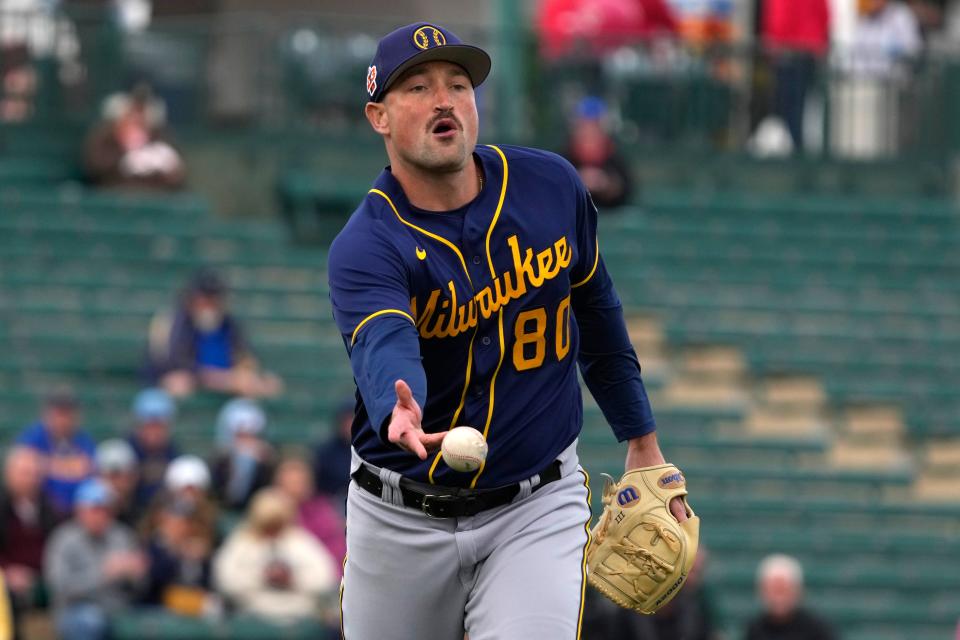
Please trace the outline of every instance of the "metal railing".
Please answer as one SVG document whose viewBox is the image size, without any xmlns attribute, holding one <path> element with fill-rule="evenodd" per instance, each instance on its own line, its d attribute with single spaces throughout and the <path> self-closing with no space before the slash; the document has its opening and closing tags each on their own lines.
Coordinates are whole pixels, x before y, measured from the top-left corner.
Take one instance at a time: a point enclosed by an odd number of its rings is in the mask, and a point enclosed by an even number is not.
<svg viewBox="0 0 960 640">
<path fill-rule="evenodd" d="M 943 155 L 960 148 L 960 127 L 950 115 L 960 110 L 960 61 L 952 57 L 931 55 L 872 67 L 838 50 L 823 58 L 771 54 L 748 46 L 694 50 L 674 41 L 653 41 L 625 47 L 601 59 L 544 60 L 539 56 L 536 37 L 527 27 L 498 30 L 452 25 L 465 38 L 489 49 L 494 57 L 494 76 L 477 92 L 484 137 L 507 136 L 512 141 L 560 144 L 578 99 L 595 94 L 607 100 L 610 122 L 623 146 L 701 151 L 750 151 L 759 155 L 803 154 L 858 159 Z M 396 25 L 391 21 L 364 17 L 250 13 L 156 20 L 145 29 L 123 29 L 110 13 L 42 11 L 29 14 L 0 14 L 0 120 L 94 119 L 104 96 L 141 80 L 149 82 L 165 102 L 173 126 L 235 124 L 268 129 L 310 129 L 322 134 L 366 126 L 362 116 L 363 80 L 379 36 Z M 510 83 L 496 80 L 506 73 Z"/>
</svg>

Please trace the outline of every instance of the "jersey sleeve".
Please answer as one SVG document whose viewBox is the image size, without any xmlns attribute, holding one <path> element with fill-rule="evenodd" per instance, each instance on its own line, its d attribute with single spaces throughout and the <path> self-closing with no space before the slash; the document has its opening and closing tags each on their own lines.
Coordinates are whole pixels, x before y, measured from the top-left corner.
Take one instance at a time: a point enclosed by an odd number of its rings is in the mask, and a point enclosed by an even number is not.
<svg viewBox="0 0 960 640">
<path fill-rule="evenodd" d="M 406 268 L 394 247 L 374 229 L 366 233 L 345 233 L 338 237 L 331 247 L 328 262 L 328 272 L 331 302 L 335 321 L 349 350 L 355 344 L 358 334 L 371 322 L 382 316 L 391 315 L 403 317 L 414 323 L 410 310 L 410 293 L 409 278 Z"/>
<path fill-rule="evenodd" d="M 623 315 L 622 304 L 600 254 L 597 236 L 598 214 L 587 190 L 575 174 L 577 206 L 577 241 L 580 257 L 571 275 L 571 304 L 580 335 L 579 365 L 585 382 L 618 439 L 623 441 L 650 433 L 656 429 L 653 413 L 641 376 L 640 365 L 627 331 Z"/>
<path fill-rule="evenodd" d="M 409 385 L 415 399 L 421 407 L 425 406 L 427 390 L 426 378 L 420 357 L 418 334 L 410 310 L 410 292 L 406 268 L 390 243 L 374 234 L 367 234 L 360 241 L 348 236 L 339 236 L 331 248 L 328 268 L 331 299 L 334 317 L 348 351 L 355 380 L 372 425 L 386 444 L 386 428 L 396 402 L 395 381 L 401 378 Z"/>
<path fill-rule="evenodd" d="M 355 379 L 372 425 L 383 443 L 388 443 L 386 431 L 397 400 L 394 384 L 397 379 L 403 379 L 410 388 L 413 396 L 421 408 L 425 407 L 427 392 L 427 381 L 420 357 L 418 334 L 414 326 L 398 315 L 386 315 L 357 334 L 357 339 L 350 352 L 350 360 Z"/>
<path fill-rule="evenodd" d="M 599 250 L 597 230 L 598 218 L 598 212 L 588 191 L 581 181 L 574 168 L 570 166 L 571 179 L 573 183 L 576 212 L 576 243 L 578 250 L 578 260 L 571 270 L 571 285 L 574 290 L 585 285 L 593 278 L 599 265 Z"/>
</svg>

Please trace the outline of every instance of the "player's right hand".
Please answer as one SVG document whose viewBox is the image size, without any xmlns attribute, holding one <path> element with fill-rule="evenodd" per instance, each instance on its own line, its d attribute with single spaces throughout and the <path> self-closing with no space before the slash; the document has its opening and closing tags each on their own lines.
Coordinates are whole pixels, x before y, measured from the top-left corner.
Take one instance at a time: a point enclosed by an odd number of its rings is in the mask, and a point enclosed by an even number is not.
<svg viewBox="0 0 960 640">
<path fill-rule="evenodd" d="M 432 434 L 425 433 L 421 427 L 422 413 L 421 408 L 413 397 L 410 387 L 402 380 L 396 380 L 395 385 L 397 399 L 388 429 L 388 440 L 401 448 L 418 456 L 421 460 L 425 460 L 429 452 L 435 451 L 439 449 L 447 432 Z"/>
</svg>

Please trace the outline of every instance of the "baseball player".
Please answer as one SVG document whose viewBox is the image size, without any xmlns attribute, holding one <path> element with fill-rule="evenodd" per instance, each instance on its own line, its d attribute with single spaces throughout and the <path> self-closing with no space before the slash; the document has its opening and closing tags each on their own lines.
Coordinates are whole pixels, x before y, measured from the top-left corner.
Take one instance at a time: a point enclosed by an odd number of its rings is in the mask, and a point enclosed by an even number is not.
<svg viewBox="0 0 960 640">
<path fill-rule="evenodd" d="M 335 319 L 347 347 L 358 390 L 353 433 L 354 458 L 347 507 L 347 556 L 341 592 L 342 630 L 347 640 L 461 640 L 465 631 L 472 640 L 579 638 L 586 578 L 590 512 L 588 478 L 577 462 L 576 443 L 582 424 L 582 402 L 576 364 L 619 441 L 628 441 L 627 469 L 664 465 L 655 434 L 655 424 L 617 296 L 598 250 L 596 209 L 572 166 L 555 154 L 521 147 L 478 145 L 478 115 L 474 92 L 491 70 L 490 56 L 437 24 L 417 23 L 397 29 L 381 40 L 367 74 L 365 115 L 374 131 L 382 136 L 390 162 L 330 247 L 328 276 Z M 489 445 L 489 455 L 476 472 L 458 472 L 444 464 L 439 450 L 446 431 L 462 424 L 478 429 Z M 674 527 L 691 514 L 681 491 L 660 505 Z M 682 476 L 676 472 L 660 482 L 666 488 L 682 485 Z M 631 506 L 640 495 L 632 485 L 619 506 Z M 659 569 L 646 562 L 640 572 L 662 582 Z"/>
</svg>

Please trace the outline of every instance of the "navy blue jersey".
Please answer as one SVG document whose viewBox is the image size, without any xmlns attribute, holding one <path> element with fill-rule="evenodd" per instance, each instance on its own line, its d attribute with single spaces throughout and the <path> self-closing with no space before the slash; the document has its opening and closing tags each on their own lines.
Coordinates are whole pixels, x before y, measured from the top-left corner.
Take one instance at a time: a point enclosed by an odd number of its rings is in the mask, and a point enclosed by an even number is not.
<svg viewBox="0 0 960 640">
<path fill-rule="evenodd" d="M 540 471 L 578 436 L 582 426 L 582 402 L 576 364 L 579 360 L 587 384 L 620 441 L 651 432 L 655 426 L 634 353 L 626 333 L 619 301 L 598 251 L 596 209 L 572 166 L 554 153 L 517 147 L 478 146 L 474 153 L 481 163 L 486 184 L 477 197 L 459 211 L 438 213 L 413 209 L 389 169 L 385 169 L 329 249 L 329 280 L 335 320 L 349 352 L 360 395 L 352 443 L 363 459 L 420 481 L 450 486 L 491 487 L 513 483 Z M 463 473 L 447 468 L 438 452 L 424 461 L 386 441 L 386 430 L 396 398 L 392 382 L 400 377 L 408 383 L 423 410 L 423 430 L 434 433 L 465 424 L 481 430 L 490 446 L 486 462 L 477 472 Z"/>
</svg>

